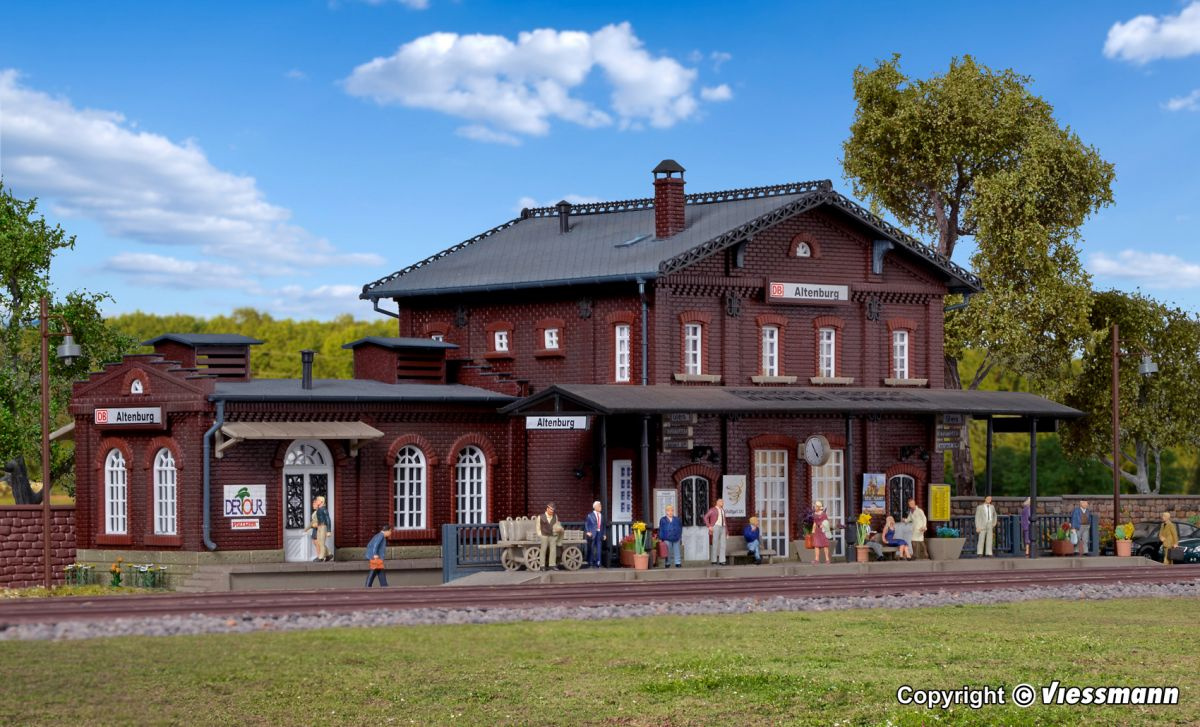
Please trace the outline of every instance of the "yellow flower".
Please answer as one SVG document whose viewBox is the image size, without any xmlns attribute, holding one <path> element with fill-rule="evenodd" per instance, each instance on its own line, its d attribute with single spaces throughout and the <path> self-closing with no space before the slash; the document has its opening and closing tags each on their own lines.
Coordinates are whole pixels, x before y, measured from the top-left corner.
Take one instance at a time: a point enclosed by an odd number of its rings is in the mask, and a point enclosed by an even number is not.
<svg viewBox="0 0 1200 727">
<path fill-rule="evenodd" d="M 857 520 L 858 524 L 863 525 L 869 525 L 871 520 L 871 516 L 866 513 L 861 513 Z"/>
</svg>

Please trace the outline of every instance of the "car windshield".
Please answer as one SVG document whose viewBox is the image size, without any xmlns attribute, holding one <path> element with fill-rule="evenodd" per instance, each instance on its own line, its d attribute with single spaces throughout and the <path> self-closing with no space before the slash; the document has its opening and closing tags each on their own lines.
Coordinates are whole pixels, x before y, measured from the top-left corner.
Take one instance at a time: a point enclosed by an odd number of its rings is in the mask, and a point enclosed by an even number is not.
<svg viewBox="0 0 1200 727">
<path fill-rule="evenodd" d="M 1177 530 L 1180 538 L 1195 537 L 1198 533 L 1198 529 L 1194 526 L 1185 522 L 1176 522 Z"/>
<path fill-rule="evenodd" d="M 1157 537 L 1159 530 L 1161 526 L 1161 522 L 1140 522 L 1135 525 L 1133 538 L 1153 538 Z"/>
</svg>

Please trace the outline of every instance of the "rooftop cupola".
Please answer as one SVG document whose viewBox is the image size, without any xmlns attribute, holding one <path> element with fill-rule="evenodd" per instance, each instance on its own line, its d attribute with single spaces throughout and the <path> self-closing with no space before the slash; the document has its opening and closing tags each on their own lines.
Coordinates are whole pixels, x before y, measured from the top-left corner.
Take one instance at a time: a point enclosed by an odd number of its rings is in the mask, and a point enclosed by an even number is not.
<svg viewBox="0 0 1200 727">
<path fill-rule="evenodd" d="M 156 353 L 168 360 L 178 361 L 183 368 L 195 368 L 201 373 L 227 380 L 247 380 L 251 379 L 250 346 L 263 344 L 260 340 L 237 334 L 188 334 L 168 333 L 143 342 L 142 346 L 153 346 Z"/>
</svg>

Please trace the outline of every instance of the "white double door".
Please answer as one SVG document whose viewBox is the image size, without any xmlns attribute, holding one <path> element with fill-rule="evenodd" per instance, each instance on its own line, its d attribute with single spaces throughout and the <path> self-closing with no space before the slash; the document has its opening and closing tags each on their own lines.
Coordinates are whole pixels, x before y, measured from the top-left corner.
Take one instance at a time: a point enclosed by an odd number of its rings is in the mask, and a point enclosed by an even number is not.
<svg viewBox="0 0 1200 727">
<path fill-rule="evenodd" d="M 847 525 L 845 517 L 843 469 L 843 450 L 833 450 L 827 463 L 823 466 L 810 468 L 812 492 L 812 502 L 822 501 L 833 533 L 831 545 L 831 554 L 841 556 L 845 554 L 845 538 L 846 528 L 839 528 L 838 525 Z"/>
<path fill-rule="evenodd" d="M 318 497 L 325 497 L 332 530 L 334 507 L 334 486 L 330 453 L 324 444 L 318 441 L 297 441 L 288 449 L 283 470 L 283 489 L 284 519 L 283 542 L 285 562 L 309 562 L 317 556 L 310 526 L 313 514 L 313 501 Z M 331 555 L 333 551 L 332 539 L 327 542 Z"/>
</svg>

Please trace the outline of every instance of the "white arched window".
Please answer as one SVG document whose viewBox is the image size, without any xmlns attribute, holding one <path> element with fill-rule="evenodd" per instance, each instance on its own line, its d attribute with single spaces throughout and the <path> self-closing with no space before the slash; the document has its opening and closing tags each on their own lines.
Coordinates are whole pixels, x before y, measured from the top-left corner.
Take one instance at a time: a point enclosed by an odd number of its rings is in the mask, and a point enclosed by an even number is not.
<svg viewBox="0 0 1200 727">
<path fill-rule="evenodd" d="M 406 446 L 397 453 L 395 465 L 395 527 L 399 529 L 422 529 L 426 527 L 425 513 L 427 473 L 426 461 L 421 451 L 413 446 Z"/>
<path fill-rule="evenodd" d="M 476 446 L 467 446 L 459 452 L 456 465 L 456 522 L 463 524 L 483 523 L 486 519 L 487 472 L 485 454 Z"/>
<path fill-rule="evenodd" d="M 127 493 L 128 481 L 126 461 L 122 453 L 116 449 L 111 449 L 105 460 L 105 533 L 112 535 L 123 535 L 128 533 L 127 510 Z"/>
<path fill-rule="evenodd" d="M 177 470 L 173 455 L 166 447 L 158 451 L 154 463 L 154 531 L 155 535 L 177 535 Z"/>
</svg>

